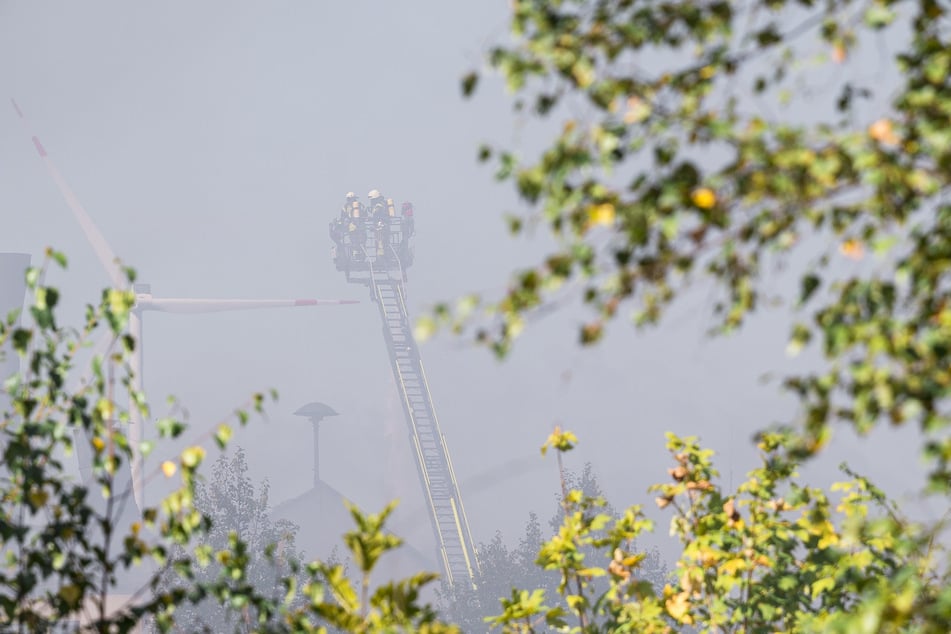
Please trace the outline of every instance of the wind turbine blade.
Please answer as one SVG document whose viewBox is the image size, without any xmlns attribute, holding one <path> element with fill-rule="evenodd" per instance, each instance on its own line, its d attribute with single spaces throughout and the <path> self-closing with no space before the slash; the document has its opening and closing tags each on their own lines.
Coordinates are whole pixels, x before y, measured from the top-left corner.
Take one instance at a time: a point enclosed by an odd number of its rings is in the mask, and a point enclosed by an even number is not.
<svg viewBox="0 0 951 634">
<path fill-rule="evenodd" d="M 139 310 L 152 310 L 161 312 L 189 314 L 270 308 L 354 304 L 359 303 L 359 300 L 335 300 L 302 299 L 292 300 L 270 299 L 225 299 L 143 298 L 138 303 Z"/>
<path fill-rule="evenodd" d="M 118 259 L 70 187 L 52 161 L 38 137 L 32 134 L 25 116 L 15 100 L 11 98 L 11 102 L 27 132 L 31 137 L 34 145 L 66 202 L 76 218 L 91 245 L 110 278 L 115 288 L 127 288 L 127 279 L 118 263 Z"/>
</svg>

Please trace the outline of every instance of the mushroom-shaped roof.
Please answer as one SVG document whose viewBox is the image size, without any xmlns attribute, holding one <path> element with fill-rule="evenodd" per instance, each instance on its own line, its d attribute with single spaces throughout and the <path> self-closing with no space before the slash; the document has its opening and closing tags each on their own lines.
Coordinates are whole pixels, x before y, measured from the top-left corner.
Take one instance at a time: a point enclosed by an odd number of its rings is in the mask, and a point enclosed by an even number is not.
<svg viewBox="0 0 951 634">
<path fill-rule="evenodd" d="M 323 403 L 317 402 L 312 402 L 301 407 L 293 413 L 296 415 L 319 420 L 326 417 L 339 415 L 338 413 L 329 406 Z"/>
</svg>

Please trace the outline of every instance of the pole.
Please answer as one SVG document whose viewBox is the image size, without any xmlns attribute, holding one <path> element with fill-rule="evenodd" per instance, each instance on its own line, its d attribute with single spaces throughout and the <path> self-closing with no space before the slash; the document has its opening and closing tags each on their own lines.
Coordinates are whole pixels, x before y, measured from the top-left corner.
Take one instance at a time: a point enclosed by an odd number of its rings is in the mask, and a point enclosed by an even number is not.
<svg viewBox="0 0 951 634">
<path fill-rule="evenodd" d="M 314 443 L 314 457 L 313 480 L 313 486 L 316 488 L 319 482 L 319 432 L 320 418 L 313 418 L 312 420 L 314 427 L 313 439 Z"/>
</svg>

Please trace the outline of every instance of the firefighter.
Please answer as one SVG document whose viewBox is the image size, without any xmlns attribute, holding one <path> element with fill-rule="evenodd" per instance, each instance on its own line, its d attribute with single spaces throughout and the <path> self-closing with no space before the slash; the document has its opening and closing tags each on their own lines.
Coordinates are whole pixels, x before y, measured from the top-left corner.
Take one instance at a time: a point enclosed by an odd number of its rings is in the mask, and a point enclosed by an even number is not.
<svg viewBox="0 0 951 634">
<path fill-rule="evenodd" d="M 368 215 L 371 219 L 378 220 L 383 220 L 387 215 L 386 202 L 379 191 L 375 189 L 368 192 Z"/>
<path fill-rule="evenodd" d="M 411 202 L 403 202 L 401 211 L 403 218 L 402 222 L 403 228 L 404 239 L 407 239 L 413 236 L 415 232 L 414 215 L 414 210 Z"/>
<path fill-rule="evenodd" d="M 404 269 L 404 282 L 405 280 L 405 267 L 408 267 L 412 262 L 412 254 L 409 243 L 415 232 L 413 203 L 408 202 L 403 202 L 401 210 L 401 231 L 399 247 L 399 259 Z"/>
<path fill-rule="evenodd" d="M 356 218 L 362 214 L 358 213 L 362 206 L 354 192 L 347 192 L 345 203 L 341 211 L 340 217 L 342 221 L 346 221 L 353 217 L 354 217 L 354 210 L 357 210 Z"/>
</svg>

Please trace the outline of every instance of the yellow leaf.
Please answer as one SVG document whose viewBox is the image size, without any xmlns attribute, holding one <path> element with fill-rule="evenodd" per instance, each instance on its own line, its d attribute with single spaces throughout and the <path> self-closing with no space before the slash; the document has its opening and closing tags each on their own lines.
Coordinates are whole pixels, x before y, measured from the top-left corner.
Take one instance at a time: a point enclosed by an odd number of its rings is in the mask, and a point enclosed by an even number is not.
<svg viewBox="0 0 951 634">
<path fill-rule="evenodd" d="M 162 471 L 165 476 L 170 478 L 176 473 L 177 467 L 174 462 L 170 461 L 164 461 L 161 466 Z"/>
<path fill-rule="evenodd" d="M 832 58 L 835 63 L 842 63 L 846 58 L 846 50 L 844 46 L 840 43 L 836 43 L 833 47 L 832 54 Z"/>
<path fill-rule="evenodd" d="M 646 119 L 651 114 L 651 108 L 645 101 L 636 96 L 628 97 L 627 104 L 627 109 L 623 117 L 624 123 L 630 125 L 638 123 Z"/>
<path fill-rule="evenodd" d="M 434 335 L 437 329 L 437 325 L 434 319 L 428 316 L 423 316 L 417 320 L 414 329 L 414 336 L 417 341 L 425 341 Z"/>
<path fill-rule="evenodd" d="M 665 606 L 667 611 L 670 616 L 679 622 L 690 625 L 693 621 L 688 612 L 690 606 L 686 592 L 682 592 L 665 601 Z"/>
<path fill-rule="evenodd" d="M 110 400 L 103 398 L 97 402 L 97 410 L 103 420 L 111 420 L 114 413 L 114 405 Z"/>
<path fill-rule="evenodd" d="M 890 119 L 881 119 L 870 125 L 868 131 L 870 137 L 877 141 L 887 145 L 896 145 L 901 141 L 895 132 Z"/>
<path fill-rule="evenodd" d="M 861 550 L 854 553 L 851 557 L 851 567 L 858 570 L 864 569 L 872 565 L 873 557 L 871 552 L 867 550 Z"/>
<path fill-rule="evenodd" d="M 597 577 L 604 576 L 606 573 L 604 569 L 599 567 L 592 567 L 586 568 L 576 571 L 578 575 L 584 577 Z"/>
<path fill-rule="evenodd" d="M 202 461 L 206 453 L 204 448 L 196 445 L 185 449 L 181 455 L 182 459 L 182 463 L 185 467 L 194 468 Z"/>
<path fill-rule="evenodd" d="M 589 222 L 596 225 L 611 226 L 615 223 L 616 213 L 614 205 L 607 203 L 603 203 L 591 207 L 588 212 Z"/>
<path fill-rule="evenodd" d="M 29 501 L 34 508 L 40 508 L 44 506 L 49 497 L 47 492 L 42 489 L 34 489 L 29 494 Z"/>
<path fill-rule="evenodd" d="M 735 558 L 727 561 L 722 564 L 719 569 L 720 574 L 734 575 L 747 569 L 748 563 L 745 559 L 739 558 Z"/>
<path fill-rule="evenodd" d="M 77 606 L 82 593 L 80 587 L 70 584 L 62 587 L 58 593 L 60 596 L 69 607 L 75 607 Z"/>
<path fill-rule="evenodd" d="M 864 255 L 864 246 L 859 240 L 853 239 L 849 239 L 842 243 L 839 248 L 841 254 L 848 258 L 856 261 L 861 260 Z"/>
<path fill-rule="evenodd" d="M 612 574 L 625 580 L 630 579 L 631 573 L 626 567 L 616 560 L 612 560 L 609 564 L 608 569 Z"/>
<path fill-rule="evenodd" d="M 108 302 L 111 311 L 119 315 L 123 314 L 134 305 L 134 296 L 132 293 L 115 289 L 111 289 L 108 293 Z"/>
<path fill-rule="evenodd" d="M 818 549 L 824 549 L 829 547 L 834 546 L 839 543 L 839 539 L 838 535 L 834 532 L 828 533 L 820 539 L 817 545 Z"/>
<path fill-rule="evenodd" d="M 716 195 L 711 189 L 704 187 L 694 190 L 691 194 L 691 200 L 696 207 L 703 209 L 710 209 L 715 206 L 717 200 Z"/>
<path fill-rule="evenodd" d="M 226 445 L 232 437 L 232 430 L 230 426 L 226 424 L 220 423 L 216 431 L 216 438 L 221 446 Z"/>
<path fill-rule="evenodd" d="M 579 87 L 586 88 L 591 85 L 595 77 L 595 73 L 593 67 L 586 61 L 580 60 L 571 67 L 571 73 Z"/>
<path fill-rule="evenodd" d="M 549 447 L 554 448 L 562 452 L 571 450 L 578 441 L 577 436 L 570 431 L 562 431 L 561 426 L 556 426 L 553 431 L 544 444 L 541 449 L 543 456 Z"/>
<path fill-rule="evenodd" d="M 704 568 L 715 566 L 720 557 L 718 553 L 712 549 L 708 548 L 702 548 L 698 554 L 698 559 Z"/>
<path fill-rule="evenodd" d="M 812 584 L 812 596 L 815 597 L 825 591 L 830 590 L 835 587 L 836 581 L 834 577 L 823 577 Z"/>
<path fill-rule="evenodd" d="M 696 584 L 691 574 L 691 570 L 687 569 L 682 572 L 679 582 L 684 593 L 688 595 L 693 591 Z"/>
<path fill-rule="evenodd" d="M 93 446 L 97 452 L 101 452 L 104 448 L 105 444 L 102 438 L 96 436 L 91 441 Z"/>
</svg>

